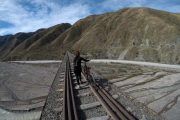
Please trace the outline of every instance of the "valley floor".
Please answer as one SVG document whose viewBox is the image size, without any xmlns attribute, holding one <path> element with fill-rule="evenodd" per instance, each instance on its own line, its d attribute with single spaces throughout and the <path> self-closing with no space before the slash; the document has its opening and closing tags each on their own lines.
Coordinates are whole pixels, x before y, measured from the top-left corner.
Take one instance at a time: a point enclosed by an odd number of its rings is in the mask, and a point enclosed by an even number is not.
<svg viewBox="0 0 180 120">
<path fill-rule="evenodd" d="M 6 63 L 2 62 L 1 64 L 0 62 L 0 119 L 13 120 L 17 119 L 18 120 L 30 120 L 39 119 L 41 112 L 41 110 L 44 105 L 46 98 L 59 65 L 59 63 L 47 63 L 35 64 L 31 62 L 27 64 L 23 63 L 11 63 L 13 62 Z"/>
<path fill-rule="evenodd" d="M 143 62 L 139 62 L 120 60 L 91 60 L 89 64 L 93 70 L 103 77 L 108 80 L 109 84 L 116 86 L 118 89 L 119 94 L 124 94 L 130 99 L 135 102 L 139 102 L 145 105 L 155 113 L 169 120 L 178 120 L 180 117 L 180 98 L 179 100 L 180 92 L 180 65 L 171 65 L 152 63 Z M 15 62 L 0 63 L 0 116 L 8 120 L 17 118 L 19 120 L 27 120 L 38 119 L 41 113 L 42 106 L 43 106 L 46 98 L 59 65 L 61 61 L 13 61 Z M 13 111 L 19 111 L 18 110 L 25 111 L 20 113 Z M 32 109 L 32 111 L 27 111 Z M 35 109 L 38 108 L 38 110 Z"/>
<path fill-rule="evenodd" d="M 156 64 L 144 64 L 140 63 L 140 65 L 135 62 L 131 63 L 125 64 L 125 61 L 121 62 L 123 61 L 118 62 L 106 60 L 100 61 L 101 60 L 97 61 L 93 61 L 96 63 L 91 64 L 92 68 L 93 69 L 99 74 L 108 80 L 109 84 L 113 85 L 119 89 L 115 91 L 118 91 L 120 95 L 121 94 L 125 95 L 132 101 L 136 103 L 140 103 L 149 108 L 153 113 L 161 116 L 166 119 L 171 120 L 178 120 L 180 117 L 180 66 L 176 65 L 166 65 L 158 64 L 160 66 L 155 66 Z"/>
</svg>

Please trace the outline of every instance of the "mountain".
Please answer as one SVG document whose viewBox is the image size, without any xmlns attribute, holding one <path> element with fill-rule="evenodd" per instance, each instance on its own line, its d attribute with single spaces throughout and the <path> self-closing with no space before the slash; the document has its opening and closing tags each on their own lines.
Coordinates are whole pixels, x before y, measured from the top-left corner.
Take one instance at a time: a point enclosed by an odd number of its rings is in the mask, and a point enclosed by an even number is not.
<svg viewBox="0 0 180 120">
<path fill-rule="evenodd" d="M 2 58 L 6 56 L 8 54 L 16 47 L 20 44 L 26 39 L 33 35 L 35 33 L 18 33 L 14 35 L 12 35 L 0 36 L 0 58 Z"/>
<path fill-rule="evenodd" d="M 67 50 L 73 51 L 74 50 L 80 50 L 83 54 L 87 54 L 91 58 L 102 58 L 119 59 L 134 60 L 156 62 L 175 64 L 180 64 L 180 14 L 171 13 L 164 11 L 157 10 L 148 8 L 125 8 L 118 11 L 114 12 L 107 13 L 99 15 L 92 15 L 78 21 L 71 26 L 70 24 L 63 24 L 64 26 L 62 28 L 62 24 L 43 30 L 35 32 L 32 36 L 26 39 L 17 46 L 10 50 L 11 52 L 7 54 L 3 59 L 8 60 L 17 58 L 18 59 L 58 59 L 62 57 L 63 53 Z M 1 45 L 0 49 L 2 49 Z"/>
<path fill-rule="evenodd" d="M 72 26 L 68 23 L 64 23 L 62 24 L 56 25 L 52 27 L 45 29 L 40 29 L 36 31 L 29 37 L 25 39 L 17 46 L 12 49 L 10 53 L 6 54 L 6 56 L 2 58 L 5 60 L 20 60 L 37 59 L 53 59 L 57 57 L 59 55 L 52 55 L 56 53 L 55 52 L 54 50 L 51 54 L 48 48 L 48 45 L 58 36 Z"/>
</svg>

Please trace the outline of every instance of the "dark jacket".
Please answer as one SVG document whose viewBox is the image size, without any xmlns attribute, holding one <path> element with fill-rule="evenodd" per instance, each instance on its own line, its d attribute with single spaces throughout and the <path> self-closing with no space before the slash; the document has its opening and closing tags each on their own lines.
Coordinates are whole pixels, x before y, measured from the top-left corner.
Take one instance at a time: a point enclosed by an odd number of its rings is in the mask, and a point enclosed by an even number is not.
<svg viewBox="0 0 180 120">
<path fill-rule="evenodd" d="M 81 64 L 82 61 L 88 62 L 89 60 L 83 58 L 79 56 L 77 57 L 75 57 L 73 62 L 74 66 L 74 72 L 81 72 L 82 71 Z"/>
</svg>

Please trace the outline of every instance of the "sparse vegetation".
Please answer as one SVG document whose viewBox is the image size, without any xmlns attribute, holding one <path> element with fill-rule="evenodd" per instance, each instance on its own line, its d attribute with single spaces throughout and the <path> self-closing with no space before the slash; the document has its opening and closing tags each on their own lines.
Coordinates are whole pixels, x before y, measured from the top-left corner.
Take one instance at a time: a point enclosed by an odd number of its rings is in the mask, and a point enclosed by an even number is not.
<svg viewBox="0 0 180 120">
<path fill-rule="evenodd" d="M 82 53 L 86 53 L 93 58 L 102 58 L 121 59 L 134 60 L 156 62 L 176 64 L 180 64 L 180 38 L 180 19 L 179 14 L 176 14 L 163 11 L 146 8 L 126 8 L 115 12 L 107 13 L 100 15 L 92 15 L 78 21 L 73 25 L 68 24 L 63 24 L 57 25 L 47 29 L 43 29 L 39 30 L 33 34 L 29 38 L 25 39 L 20 43 L 16 44 L 16 41 L 8 36 L 9 42 L 3 42 L 5 38 L 0 36 L 0 58 L 6 60 L 17 59 L 60 59 L 63 55 L 66 50 L 81 50 Z M 16 46 L 13 45 L 15 42 Z"/>
</svg>

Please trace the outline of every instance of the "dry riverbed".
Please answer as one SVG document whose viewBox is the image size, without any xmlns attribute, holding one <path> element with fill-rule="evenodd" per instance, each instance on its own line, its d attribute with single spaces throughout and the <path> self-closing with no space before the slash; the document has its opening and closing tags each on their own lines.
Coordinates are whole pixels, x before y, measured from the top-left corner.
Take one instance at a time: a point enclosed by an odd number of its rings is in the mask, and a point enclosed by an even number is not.
<svg viewBox="0 0 180 120">
<path fill-rule="evenodd" d="M 121 97 L 121 99 L 124 94 L 131 102 L 134 102 L 137 106 L 139 102 L 140 104 L 145 106 L 146 107 L 157 116 L 159 116 L 164 119 L 173 120 L 179 120 L 180 116 L 180 83 L 180 74 L 179 69 L 175 70 L 176 69 L 171 70 L 167 68 L 153 67 L 127 64 L 115 63 L 93 63 L 92 65 L 91 63 L 92 69 L 93 69 L 100 75 L 107 80 L 110 86 L 114 86 L 113 89 L 117 88 L 116 91 Z M 127 108 L 129 107 L 126 100 L 119 100 L 125 103 L 122 104 L 126 105 L 127 103 Z M 142 120 L 144 119 L 148 119 L 149 118 L 142 117 Z"/>
<path fill-rule="evenodd" d="M 18 120 L 26 120 L 39 119 L 40 113 L 41 115 L 41 110 L 44 105 L 45 100 L 51 86 L 53 80 L 58 68 L 59 64 L 59 63 L 30 64 L 20 63 L 6 63 L 2 62 L 1 64 L 0 62 L 0 119 L 5 120 L 17 119 Z"/>
<path fill-rule="evenodd" d="M 169 120 L 178 120 L 180 117 L 180 102 L 179 98 L 180 94 L 180 70 L 156 67 L 152 67 L 136 65 L 116 63 L 95 63 L 91 62 L 90 65 L 92 69 L 96 71 L 99 75 L 106 79 L 109 86 L 116 86 L 111 88 L 115 90 L 115 94 L 119 94 L 119 100 L 129 109 L 134 109 L 129 106 L 131 102 L 140 103 L 145 106 L 156 115 Z M 59 66 L 60 62 L 54 63 L 42 63 L 38 64 L 30 63 L 0 63 L 0 120 L 38 120 L 41 114 L 41 111 L 52 83 L 55 75 Z M 142 112 L 140 111 L 135 108 L 138 114 Z M 146 119 L 147 116 L 145 116 L 142 120 Z M 121 96 L 124 95 L 124 98 Z"/>
</svg>

